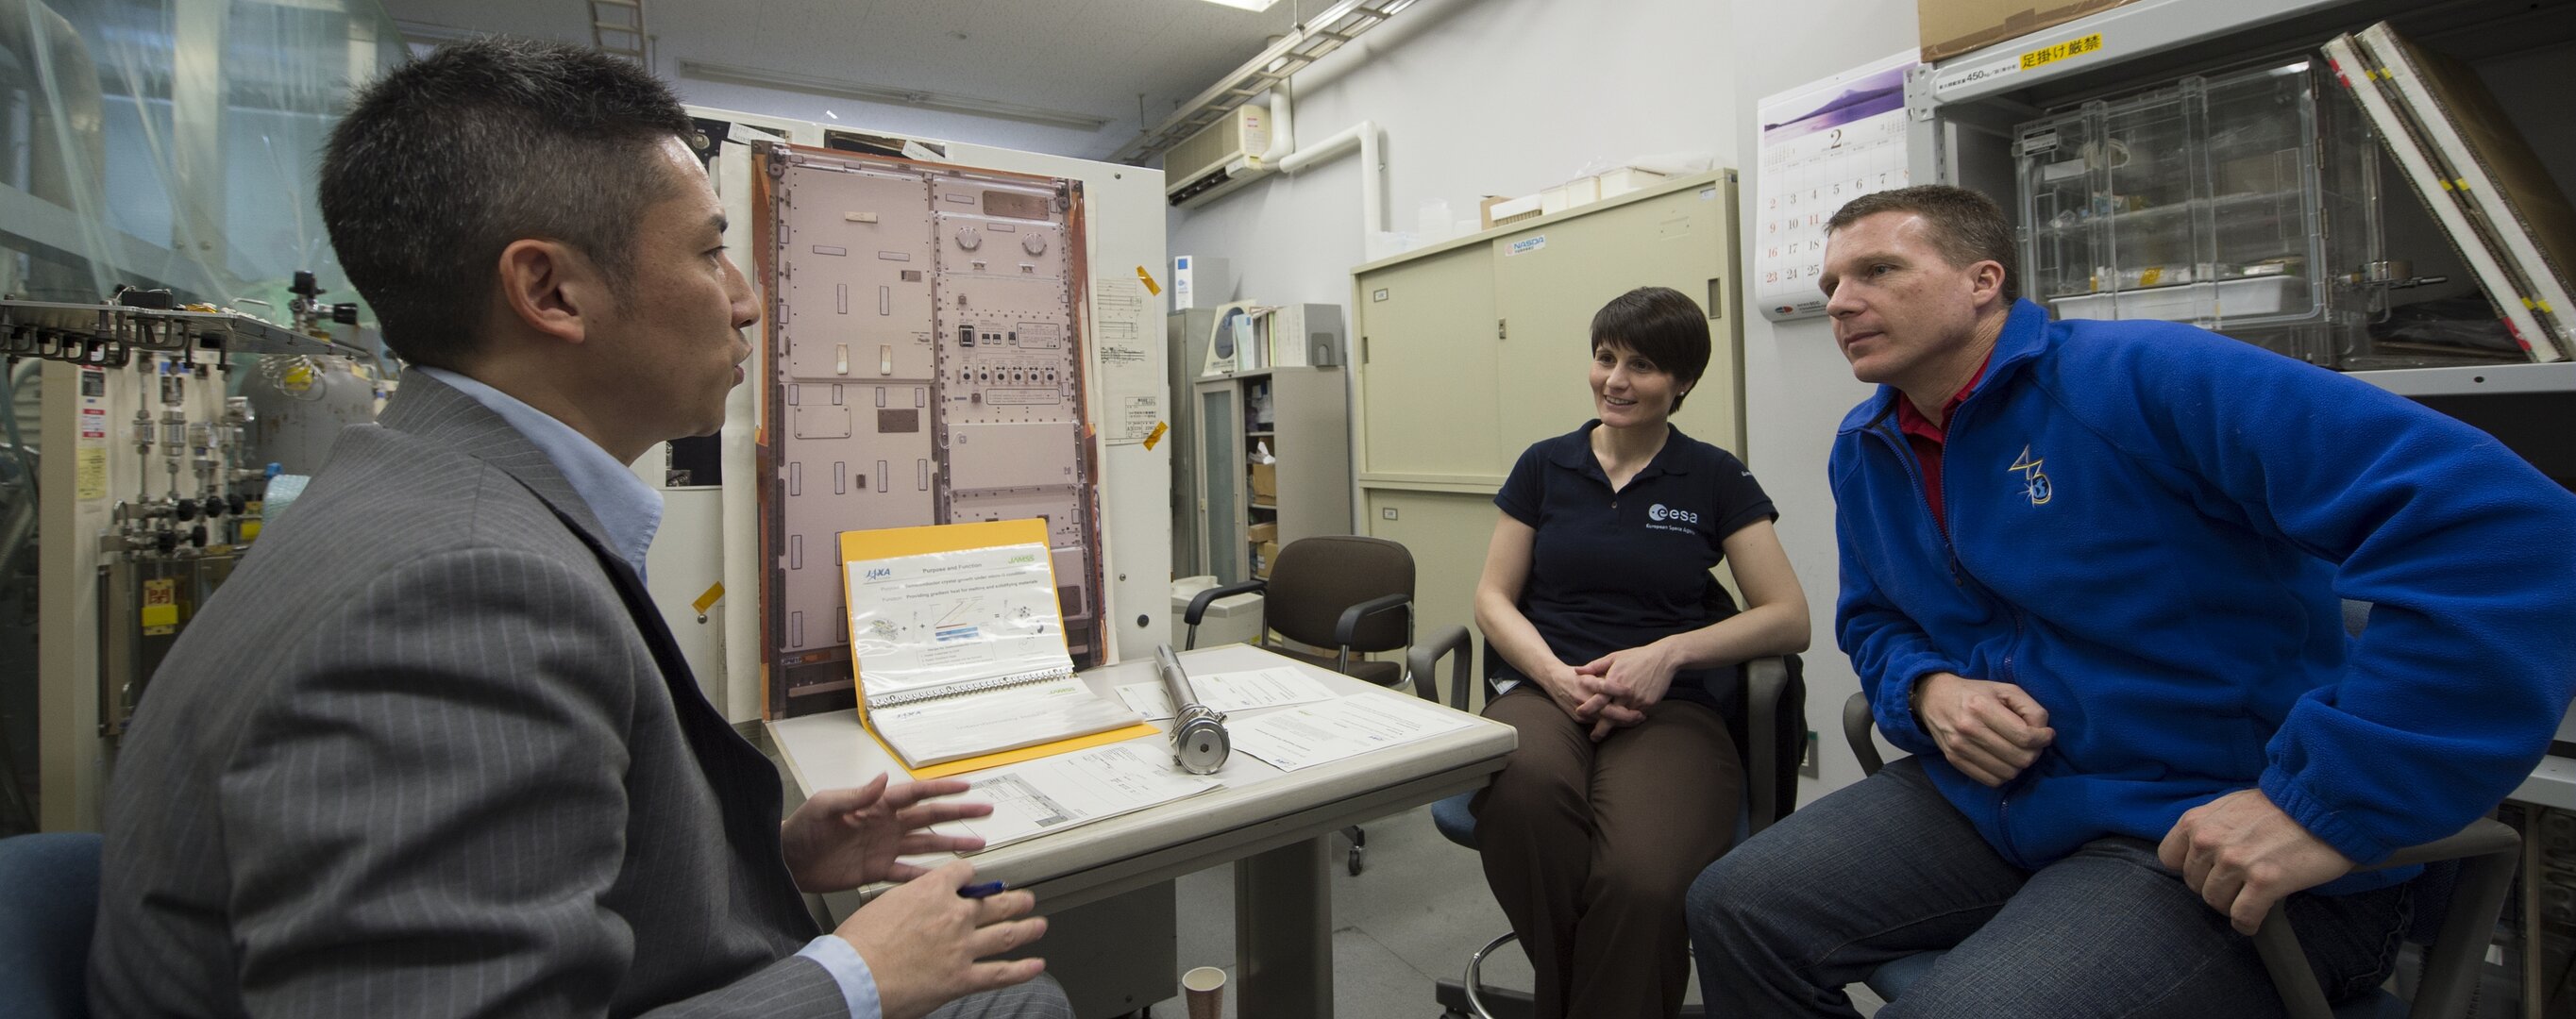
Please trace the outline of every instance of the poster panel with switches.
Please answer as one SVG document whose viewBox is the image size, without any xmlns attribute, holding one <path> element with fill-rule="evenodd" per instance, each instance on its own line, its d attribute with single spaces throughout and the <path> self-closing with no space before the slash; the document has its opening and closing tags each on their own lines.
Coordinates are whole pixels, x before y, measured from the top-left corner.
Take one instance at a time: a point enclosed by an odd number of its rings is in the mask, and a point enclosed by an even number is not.
<svg viewBox="0 0 2576 1019">
<path fill-rule="evenodd" d="M 1081 184 L 1077 181 L 763 142 L 754 152 L 755 178 L 766 188 L 760 232 L 770 371 L 764 383 L 761 510 L 764 561 L 771 564 L 763 597 L 771 718 L 847 706 L 852 676 L 836 548 L 840 531 L 1034 517 L 1046 521 L 1071 653 L 1078 667 L 1100 663 L 1104 650 L 1096 461 L 1086 410 L 1083 349 Z"/>
</svg>

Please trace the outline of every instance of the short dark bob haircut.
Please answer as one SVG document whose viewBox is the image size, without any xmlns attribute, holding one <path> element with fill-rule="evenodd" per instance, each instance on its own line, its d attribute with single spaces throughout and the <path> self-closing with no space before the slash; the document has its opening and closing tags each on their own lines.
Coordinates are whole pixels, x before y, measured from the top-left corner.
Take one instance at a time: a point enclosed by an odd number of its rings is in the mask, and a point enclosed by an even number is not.
<svg viewBox="0 0 2576 1019">
<path fill-rule="evenodd" d="M 1686 391 L 1698 383 L 1711 357 L 1711 338 L 1706 314 L 1690 297 L 1670 288 L 1649 286 L 1636 288 L 1610 301 L 1597 312 L 1591 323 L 1591 347 L 1596 352 L 1605 345 L 1615 345 L 1640 354 L 1660 370 L 1673 376 L 1677 383 L 1671 411 L 1680 411 Z"/>
</svg>

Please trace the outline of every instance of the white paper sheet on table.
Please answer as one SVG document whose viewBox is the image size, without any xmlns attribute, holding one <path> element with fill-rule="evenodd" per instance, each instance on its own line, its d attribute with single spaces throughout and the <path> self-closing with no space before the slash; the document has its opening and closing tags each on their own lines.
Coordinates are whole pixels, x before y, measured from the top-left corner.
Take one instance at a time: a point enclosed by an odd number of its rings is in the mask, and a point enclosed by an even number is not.
<svg viewBox="0 0 2576 1019">
<path fill-rule="evenodd" d="M 1224 713 L 1329 700 L 1337 696 L 1325 685 L 1293 668 L 1280 667 L 1242 671 L 1210 673 L 1190 676 L 1191 686 L 1208 708 Z M 1128 706 L 1149 719 L 1173 719 L 1178 714 L 1165 685 L 1159 680 L 1118 686 L 1114 692 Z"/>
<path fill-rule="evenodd" d="M 1287 772 L 1407 742 L 1421 737 L 1466 727 L 1474 722 L 1471 717 L 1399 695 L 1370 693 L 1274 712 L 1227 726 L 1233 752 L 1248 754 Z"/>
<path fill-rule="evenodd" d="M 941 832 L 981 835 L 989 849 L 1062 829 L 1171 802 L 1220 788 L 1222 783 L 1213 778 L 1191 775 L 1175 767 L 1166 743 L 1151 737 L 1004 766 L 962 776 L 973 788 L 959 798 L 993 804 L 994 814 L 940 825 Z"/>
</svg>

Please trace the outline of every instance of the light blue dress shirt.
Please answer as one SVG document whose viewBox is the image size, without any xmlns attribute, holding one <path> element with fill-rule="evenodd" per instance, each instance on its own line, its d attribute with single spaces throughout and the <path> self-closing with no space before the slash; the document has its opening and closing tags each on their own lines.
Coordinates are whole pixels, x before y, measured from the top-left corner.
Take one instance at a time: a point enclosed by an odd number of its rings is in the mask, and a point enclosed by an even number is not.
<svg viewBox="0 0 2576 1019">
<path fill-rule="evenodd" d="M 458 390 L 501 417 L 545 454 L 599 521 L 616 552 L 643 577 L 648 550 L 658 530 L 664 507 L 660 494 L 593 441 L 557 419 L 478 380 L 444 369 L 416 366 L 411 368 Z M 835 979 L 854 1019 L 880 1019 L 881 1003 L 871 971 L 852 945 L 836 935 L 827 933 L 812 940 L 796 954 L 820 964 Z"/>
<path fill-rule="evenodd" d="M 647 552 L 657 532 L 664 508 L 660 494 L 596 443 L 559 420 L 478 380 L 448 370 L 417 366 L 412 368 L 456 389 L 496 413 L 543 452 L 590 509 L 605 530 L 614 550 L 642 577 L 645 571 Z"/>
</svg>

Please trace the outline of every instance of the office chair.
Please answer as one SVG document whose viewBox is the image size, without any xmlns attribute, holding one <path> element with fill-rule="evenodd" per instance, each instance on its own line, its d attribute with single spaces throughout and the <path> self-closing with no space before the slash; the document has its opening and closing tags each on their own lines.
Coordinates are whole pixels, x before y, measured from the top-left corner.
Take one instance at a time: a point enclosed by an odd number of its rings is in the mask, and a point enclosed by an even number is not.
<svg viewBox="0 0 2576 1019">
<path fill-rule="evenodd" d="M 1196 630 L 1210 604 L 1221 597 L 1264 591 L 1262 638 L 1256 647 L 1390 688 L 1404 680 L 1404 667 L 1398 662 L 1354 660 L 1353 654 L 1392 651 L 1411 644 L 1415 567 L 1409 551 L 1400 543 L 1372 537 L 1336 535 L 1299 538 L 1279 550 L 1268 579 L 1219 586 L 1197 594 L 1185 611 L 1185 649 L 1194 647 Z M 1352 844 L 1346 867 L 1351 875 L 1361 874 L 1364 864 L 1365 832 L 1355 824 L 1342 830 Z M 1325 655 L 1296 646 L 1337 649 Z M 1272 633 L 1296 644 L 1272 642 Z"/>
<path fill-rule="evenodd" d="M 2390 858 L 2359 871 L 2428 863 L 2425 873 L 2414 880 L 2425 902 L 2437 901 L 2447 889 L 2448 909 L 2421 911 L 2405 936 L 2423 947 L 2421 980 L 2411 1006 L 2383 988 L 2330 1007 L 2288 921 L 2283 904 L 2276 903 L 2257 930 L 2255 946 L 2292 1019 L 2468 1019 L 2481 966 L 2519 858 L 2520 839 L 2515 830 L 2491 818 L 2480 818 L 2453 836 L 2396 851 Z M 1945 951 L 1927 951 L 1889 961 L 1862 981 L 1884 1000 L 1892 1002 L 1932 968 Z M 1866 776 L 1885 766 L 1871 735 L 1875 721 L 1864 693 L 1854 693 L 1843 706 L 1843 730 Z"/>
<path fill-rule="evenodd" d="M 86 1019 L 86 965 L 98 907 L 102 837 L 95 833 L 42 833 L 0 838 L 0 895 L 12 904 L 0 912 L 0 989 L 0 1019 Z"/>
<path fill-rule="evenodd" d="M 1756 659 L 1744 665 L 1745 707 L 1742 730 L 1733 733 L 1745 754 L 1746 795 L 1740 812 L 1736 844 L 1764 829 L 1794 808 L 1799 760 L 1804 754 L 1804 687 L 1797 656 Z M 1508 930 L 1472 954 L 1460 979 L 1438 979 L 1434 998 L 1445 1010 L 1443 1019 L 1518 1019 L 1529 1015 L 1532 1001 L 1526 992 L 1485 987 L 1480 979 L 1483 961 L 1518 936 Z M 1437 665 L 1445 656 L 1449 661 L 1451 708 L 1468 711 L 1469 664 L 1473 641 L 1466 628 L 1452 626 L 1408 652 L 1407 665 L 1419 697 L 1438 702 Z M 1448 841 L 1472 850 L 1477 848 L 1472 790 L 1436 801 L 1431 807 L 1434 825 Z M 1699 1006 L 1685 1006 L 1680 1014 L 1686 1019 L 1704 1015 Z M 1491 675 L 1494 651 L 1487 645 L 1486 672 Z"/>
</svg>

